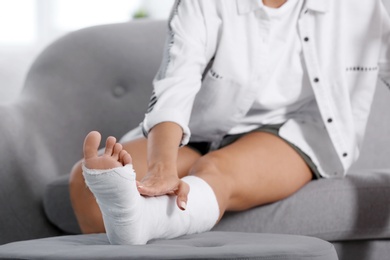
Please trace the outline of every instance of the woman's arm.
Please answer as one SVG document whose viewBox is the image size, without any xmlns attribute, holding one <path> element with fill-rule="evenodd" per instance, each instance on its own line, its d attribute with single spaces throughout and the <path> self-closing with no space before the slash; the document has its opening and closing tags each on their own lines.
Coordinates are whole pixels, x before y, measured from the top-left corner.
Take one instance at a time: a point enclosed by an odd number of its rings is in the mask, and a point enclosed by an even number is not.
<svg viewBox="0 0 390 260">
<path fill-rule="evenodd" d="M 175 123 L 169 122 L 165 122 L 157 125 L 150 131 L 148 139 L 148 152 L 147 156 L 148 164 L 150 170 L 164 170 L 165 166 L 171 165 L 176 167 L 178 150 L 183 133 L 181 127 Z M 172 167 L 168 167 L 169 169 Z"/>
<path fill-rule="evenodd" d="M 201 87 L 203 73 L 214 52 L 214 48 L 209 46 L 208 35 L 206 27 L 206 22 L 205 9 L 213 6 L 213 2 L 206 0 L 200 0 L 198 1 L 176 1 L 171 14 L 168 24 L 168 33 L 162 62 L 159 70 L 153 82 L 154 88 L 153 94 L 149 104 L 149 107 L 142 125 L 144 133 L 147 137 L 151 129 L 163 122 L 172 122 L 178 124 L 181 128 L 183 133 L 180 145 L 185 145 L 188 141 L 191 134 L 188 125 L 194 101 L 197 94 Z"/>
<path fill-rule="evenodd" d="M 154 81 L 154 91 L 142 127 L 145 135 L 148 139 L 148 172 L 144 179 L 138 183 L 140 194 L 150 196 L 155 196 L 174 193 L 178 195 L 177 204 L 183 210 L 187 202 L 188 186 L 178 178 L 177 167 L 177 159 L 179 146 L 187 145 L 191 134 L 188 125 L 195 97 L 201 87 L 202 75 L 208 62 L 214 53 L 214 49 L 208 45 L 205 12 L 209 12 L 215 3 L 209 0 L 189 1 L 183 1 L 177 0 L 173 8 L 168 24 L 168 35 L 161 67 Z"/>
<path fill-rule="evenodd" d="M 177 168 L 177 159 L 179 146 L 182 139 L 183 132 L 181 127 L 178 124 L 170 122 L 163 122 L 153 127 L 149 133 L 147 145 L 147 155 L 148 171 L 146 176 L 138 184 L 138 189 L 142 195 L 155 196 L 167 194 L 177 194 L 177 206 L 185 211 L 189 189 L 188 185 L 180 180 L 178 177 Z"/>
</svg>

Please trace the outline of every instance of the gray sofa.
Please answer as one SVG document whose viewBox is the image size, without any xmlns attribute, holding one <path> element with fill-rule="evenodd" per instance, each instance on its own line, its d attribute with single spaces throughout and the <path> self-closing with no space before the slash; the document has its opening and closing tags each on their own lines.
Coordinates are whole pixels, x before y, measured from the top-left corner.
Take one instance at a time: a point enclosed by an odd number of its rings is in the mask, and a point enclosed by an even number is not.
<svg viewBox="0 0 390 260">
<path fill-rule="evenodd" d="M 80 234 L 70 205 L 67 178 L 72 165 L 81 158 L 81 145 L 84 137 L 90 130 L 99 130 L 103 136 L 113 135 L 119 138 L 140 123 L 146 110 L 152 88 L 151 83 L 160 63 L 167 24 L 163 21 L 141 21 L 128 23 L 93 27 L 72 33 L 54 42 L 38 57 L 28 73 L 22 93 L 13 104 L 0 105 L 0 245 L 16 241 L 58 236 L 56 241 L 74 241 L 63 235 Z M 239 213 L 228 213 L 212 231 L 262 233 L 272 233 L 309 236 L 329 241 L 335 246 L 340 260 L 377 260 L 390 259 L 390 112 L 390 92 L 379 84 L 361 157 L 347 178 L 314 181 L 289 198 L 279 202 Z M 83 240 L 83 236 L 75 236 L 76 241 Z M 0 247 L 0 259 L 2 250 L 8 246 L 4 245 Z M 49 238 L 47 242 L 48 247 L 53 244 Z M 103 235 L 97 235 L 100 243 Z"/>
</svg>

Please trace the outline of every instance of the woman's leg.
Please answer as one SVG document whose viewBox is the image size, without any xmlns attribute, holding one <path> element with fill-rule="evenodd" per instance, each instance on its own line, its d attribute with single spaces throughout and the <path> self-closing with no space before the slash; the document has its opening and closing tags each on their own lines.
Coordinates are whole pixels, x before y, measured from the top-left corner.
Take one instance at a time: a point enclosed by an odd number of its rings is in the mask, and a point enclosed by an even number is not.
<svg viewBox="0 0 390 260">
<path fill-rule="evenodd" d="M 84 233 L 101 233 L 105 232 L 101 211 L 94 196 L 86 186 L 81 167 L 82 161 L 80 161 L 72 169 L 70 177 L 70 196 L 72 205 L 81 230 Z M 141 180 L 145 175 L 147 170 L 146 157 L 146 139 L 142 138 L 134 141 L 123 144 L 123 148 L 117 144 L 115 138 L 109 137 L 106 142 L 105 154 L 110 156 L 115 153 L 119 153 L 121 149 L 125 150 L 131 155 L 133 162 L 133 166 L 137 174 L 137 180 Z M 178 173 L 181 178 L 188 175 L 189 170 L 194 163 L 201 155 L 188 147 L 184 147 L 179 150 L 178 161 Z"/>
<path fill-rule="evenodd" d="M 126 152 L 114 145 L 112 155 L 104 156 L 97 156 L 98 141 L 89 135 L 84 146 L 86 166 L 84 173 L 88 185 L 98 199 L 105 216 L 104 221 L 110 242 L 114 244 L 144 244 L 151 239 L 164 238 L 169 238 L 206 231 L 211 229 L 226 210 L 242 210 L 267 203 L 273 202 L 289 196 L 311 180 L 312 176 L 309 168 L 300 156 L 287 143 L 277 136 L 267 133 L 257 132 L 248 134 L 227 147 L 211 153 L 197 160 L 191 170 L 194 175 L 182 178 L 190 187 L 187 210 L 182 211 L 177 208 L 174 196 L 145 197 L 140 196 L 136 186 L 134 173 L 131 166 L 121 167 L 109 170 L 113 167 L 107 167 L 107 162 L 114 161 L 115 167 L 124 165 L 131 160 L 124 160 Z M 93 169 L 101 169 L 100 163 L 105 164 L 101 167 L 106 170 L 97 171 Z"/>
<path fill-rule="evenodd" d="M 279 137 L 269 133 L 261 132 L 253 132 L 242 137 L 232 144 L 221 149 L 210 153 L 204 156 L 197 161 L 189 173 L 199 177 L 206 181 L 212 187 L 217 198 L 220 209 L 220 218 L 226 210 L 239 211 L 280 200 L 289 196 L 298 190 L 306 184 L 312 179 L 312 174 L 310 169 L 304 161 L 293 148 Z"/>
</svg>

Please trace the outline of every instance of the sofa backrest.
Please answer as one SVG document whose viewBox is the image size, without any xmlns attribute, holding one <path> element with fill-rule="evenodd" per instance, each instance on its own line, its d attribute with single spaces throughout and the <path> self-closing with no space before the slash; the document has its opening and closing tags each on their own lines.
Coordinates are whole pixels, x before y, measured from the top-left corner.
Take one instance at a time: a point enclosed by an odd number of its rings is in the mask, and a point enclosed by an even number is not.
<svg viewBox="0 0 390 260">
<path fill-rule="evenodd" d="M 390 89 L 381 82 L 379 80 L 367 127 L 364 141 L 359 159 L 353 166 L 350 172 L 352 173 L 361 169 L 379 169 L 390 168 Z"/>
</svg>

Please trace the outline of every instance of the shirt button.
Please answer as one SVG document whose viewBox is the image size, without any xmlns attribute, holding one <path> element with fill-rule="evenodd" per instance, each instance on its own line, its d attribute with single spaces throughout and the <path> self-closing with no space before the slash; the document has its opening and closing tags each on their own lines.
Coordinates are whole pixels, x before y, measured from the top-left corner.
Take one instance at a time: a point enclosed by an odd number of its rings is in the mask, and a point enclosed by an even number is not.
<svg viewBox="0 0 390 260">
<path fill-rule="evenodd" d="M 305 42 L 308 42 L 309 40 L 308 36 L 307 38 L 306 36 L 304 39 Z"/>
<path fill-rule="evenodd" d="M 332 123 L 333 121 L 332 117 L 331 119 L 330 117 L 327 121 L 328 123 Z"/>
<path fill-rule="evenodd" d="M 348 155 L 349 154 L 345 153 L 344 152 L 343 157 L 347 157 Z"/>
<path fill-rule="evenodd" d="M 315 78 L 314 81 L 316 83 L 320 82 L 319 81 L 319 78 Z"/>
</svg>

